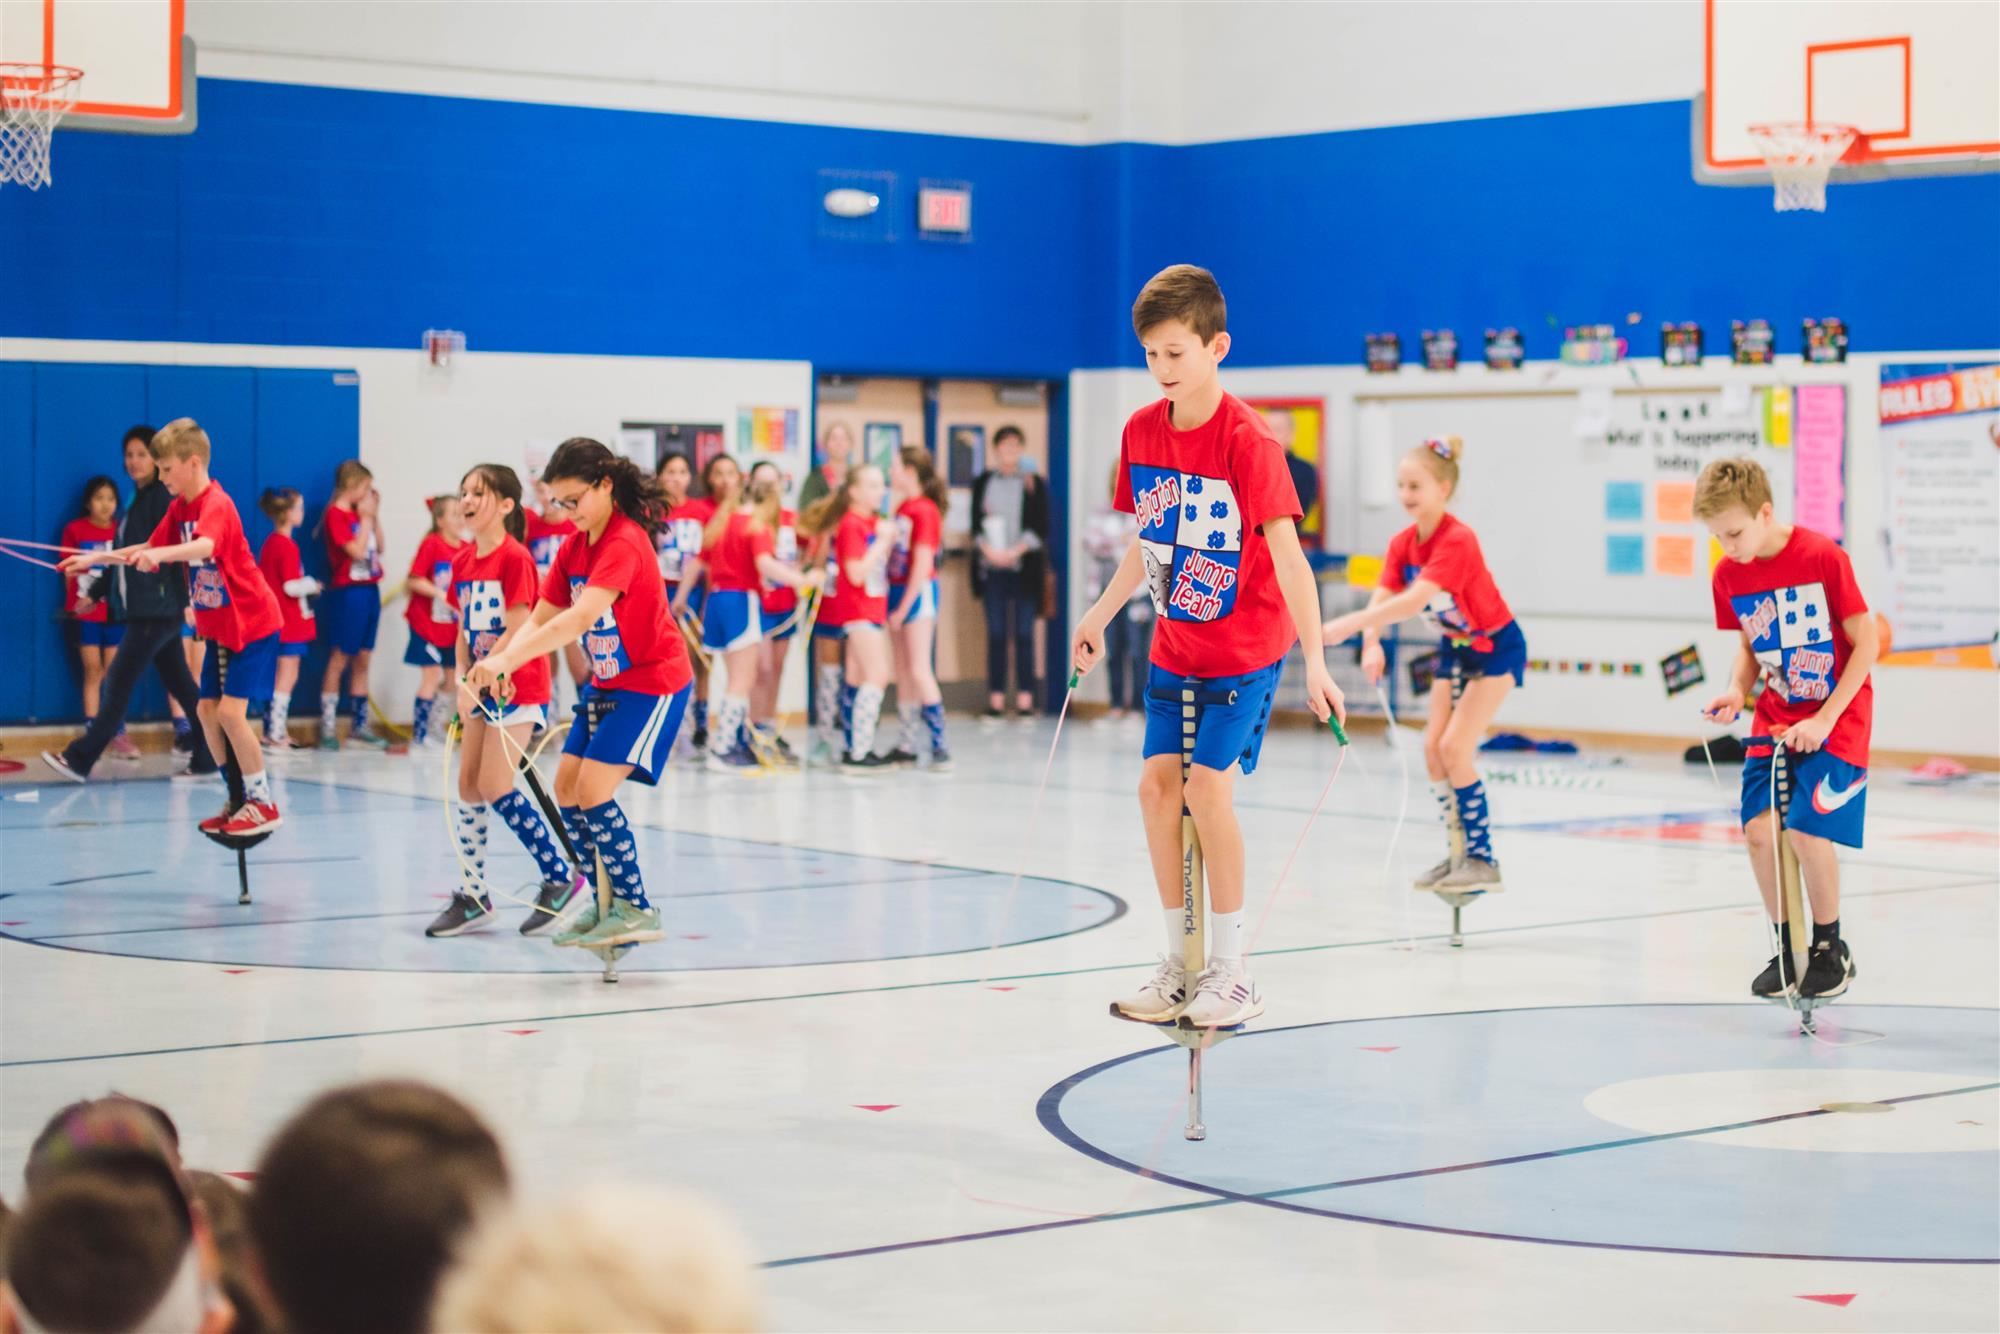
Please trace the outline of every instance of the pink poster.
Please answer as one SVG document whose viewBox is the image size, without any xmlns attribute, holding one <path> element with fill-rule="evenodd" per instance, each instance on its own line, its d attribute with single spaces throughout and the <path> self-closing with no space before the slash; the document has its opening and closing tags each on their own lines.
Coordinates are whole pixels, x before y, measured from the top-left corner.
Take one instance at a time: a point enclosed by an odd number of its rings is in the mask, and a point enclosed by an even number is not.
<svg viewBox="0 0 2000 1334">
<path fill-rule="evenodd" d="M 1835 384 L 1810 384 L 1796 387 L 1794 409 L 1795 521 L 1836 541 L 1844 540 L 1844 482 L 1845 388 Z"/>
</svg>

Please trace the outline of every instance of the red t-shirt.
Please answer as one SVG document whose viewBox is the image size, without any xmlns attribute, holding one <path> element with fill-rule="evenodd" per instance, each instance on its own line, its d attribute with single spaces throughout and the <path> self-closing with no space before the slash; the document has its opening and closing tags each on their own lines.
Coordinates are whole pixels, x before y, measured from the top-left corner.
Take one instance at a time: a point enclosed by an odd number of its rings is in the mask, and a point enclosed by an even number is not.
<svg viewBox="0 0 2000 1334">
<path fill-rule="evenodd" d="M 1283 450 L 1259 414 L 1226 392 L 1212 419 L 1191 431 L 1174 430 L 1164 398 L 1135 412 L 1124 427 L 1114 506 L 1137 517 L 1147 582 L 1158 615 L 1150 661 L 1177 675 L 1207 678 L 1238 675 L 1263 668 L 1283 658 L 1297 638 L 1261 527 L 1270 520 L 1302 516 Z"/>
<path fill-rule="evenodd" d="M 760 591 L 761 579 L 757 569 L 757 557 L 775 554 L 775 533 L 755 524 L 750 514 L 739 511 L 728 517 L 723 531 L 704 553 L 711 591 Z"/>
<path fill-rule="evenodd" d="M 831 627 L 857 622 L 885 623 L 888 615 L 886 575 L 879 569 L 865 584 L 857 584 L 849 578 L 847 567 L 862 560 L 877 539 L 878 516 L 849 511 L 834 529 L 829 557 L 833 565 L 828 592 L 819 615 L 820 620 Z"/>
<path fill-rule="evenodd" d="M 895 518 L 896 530 L 895 545 L 887 562 L 887 579 L 892 586 L 900 587 L 906 583 L 914 566 L 914 558 L 917 548 L 929 548 L 933 554 L 932 579 L 936 577 L 936 557 L 941 545 L 942 519 L 938 506 L 927 497 L 919 495 L 904 502 L 898 509 Z"/>
<path fill-rule="evenodd" d="M 1449 638 L 1480 640 L 1505 627 L 1514 619 L 1490 574 L 1475 533 L 1448 511 L 1428 539 L 1420 542 L 1415 524 L 1397 533 L 1390 541 L 1378 585 L 1392 593 L 1402 591 L 1419 578 L 1438 585 L 1440 590 L 1421 611 L 1426 622 Z"/>
<path fill-rule="evenodd" d="M 1741 630 L 1755 655 L 1766 687 L 1757 701 L 1752 733 L 1755 737 L 1814 716 L 1833 691 L 1854 648 L 1842 622 L 1868 610 L 1846 552 L 1823 535 L 1796 525 L 1782 550 L 1774 557 L 1742 563 L 1724 559 L 1713 572 L 1713 596 L 1718 628 Z M 1865 768 L 1869 762 L 1873 700 L 1872 681 L 1865 681 L 1828 733 L 1825 749 L 1850 764 Z"/>
<path fill-rule="evenodd" d="M 336 505 L 329 505 L 324 516 L 324 527 L 331 587 L 337 588 L 379 582 L 384 575 L 374 529 L 370 527 L 363 556 L 359 559 L 351 558 L 344 548 L 353 541 L 360 527 L 360 517 L 355 511 Z"/>
<path fill-rule="evenodd" d="M 405 611 L 405 619 L 419 638 L 437 647 L 450 647 L 455 643 L 459 620 L 450 605 L 447 593 L 455 554 L 465 544 L 449 542 L 433 530 L 421 541 L 408 572 L 409 577 L 426 579 L 441 590 L 439 597 L 427 598 L 412 592 Z"/>
<path fill-rule="evenodd" d="M 546 576 L 563 541 L 576 532 L 574 523 L 568 520 L 550 521 L 534 510 L 524 510 L 526 545 L 532 556 L 538 575 Z"/>
<path fill-rule="evenodd" d="M 505 613 L 508 608 L 526 605 L 531 611 L 538 598 L 538 575 L 534 558 L 526 545 L 507 535 L 488 555 L 479 555 L 476 542 L 463 543 L 453 554 L 445 583 L 448 603 L 457 613 L 471 662 L 478 662 L 491 654 L 506 630 Z M 511 676 L 514 703 L 525 705 L 547 704 L 551 697 L 551 674 L 546 653 L 518 667 Z"/>
<path fill-rule="evenodd" d="M 796 513 L 790 509 L 782 509 L 774 539 L 772 553 L 780 562 L 797 569 L 800 562 L 800 549 L 796 527 Z M 766 584 L 761 597 L 761 606 L 766 613 L 773 615 L 789 614 L 798 604 L 798 591 L 786 585 Z"/>
<path fill-rule="evenodd" d="M 115 527 L 96 524 L 87 518 L 79 517 L 65 525 L 58 540 L 61 546 L 92 551 L 108 551 L 115 548 L 117 536 Z M 105 623 L 108 618 L 108 606 L 101 596 L 87 611 L 78 611 L 78 580 L 66 575 L 64 608 L 77 620 L 92 623 Z M 98 583 L 100 595 L 108 590 L 108 572 Z"/>
<path fill-rule="evenodd" d="M 548 575 L 543 580 L 540 597 L 558 608 L 567 608 L 586 585 L 611 589 L 619 596 L 584 634 L 581 641 L 590 662 L 595 688 L 671 696 L 693 678 L 683 637 L 670 620 L 664 587 L 657 574 L 653 545 L 644 527 L 623 514 L 615 512 L 595 544 L 581 530 L 564 542 Z"/>
<path fill-rule="evenodd" d="M 281 629 L 281 612 L 248 546 L 236 507 L 219 483 L 211 480 L 195 499 L 175 498 L 147 542 L 152 547 L 172 546 L 206 537 L 215 544 L 210 558 L 185 564 L 197 634 L 234 652 Z"/>
<path fill-rule="evenodd" d="M 290 536 L 274 532 L 268 536 L 259 554 L 258 567 L 279 606 L 281 615 L 280 639 L 282 644 L 311 643 L 316 636 L 316 623 L 308 597 L 289 597 L 283 592 L 285 583 L 304 577 L 301 555 L 296 543 Z"/>
<path fill-rule="evenodd" d="M 706 499 L 687 500 L 670 508 L 665 523 L 655 538 L 658 566 L 663 580 L 670 586 L 677 586 L 690 559 L 702 555 L 705 524 L 715 511 L 714 503 Z"/>
</svg>

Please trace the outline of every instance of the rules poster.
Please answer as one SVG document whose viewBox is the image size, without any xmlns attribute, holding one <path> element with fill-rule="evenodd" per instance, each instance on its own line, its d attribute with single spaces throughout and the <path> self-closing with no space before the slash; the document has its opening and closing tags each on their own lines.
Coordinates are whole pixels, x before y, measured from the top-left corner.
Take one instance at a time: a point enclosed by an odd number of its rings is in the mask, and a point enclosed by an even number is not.
<svg viewBox="0 0 2000 1334">
<path fill-rule="evenodd" d="M 1891 582 L 1883 609 L 1891 620 L 1894 653 L 1987 649 L 1982 665 L 1993 665 L 1991 651 L 2000 632 L 2000 365 L 1884 365 L 1879 398 L 1886 526 Z"/>
</svg>

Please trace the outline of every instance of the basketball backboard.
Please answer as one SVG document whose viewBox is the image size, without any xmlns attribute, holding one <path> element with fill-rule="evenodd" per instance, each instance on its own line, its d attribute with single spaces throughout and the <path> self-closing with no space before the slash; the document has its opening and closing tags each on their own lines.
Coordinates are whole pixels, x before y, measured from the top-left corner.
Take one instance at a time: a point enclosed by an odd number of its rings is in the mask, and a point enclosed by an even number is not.
<svg viewBox="0 0 2000 1334">
<path fill-rule="evenodd" d="M 0 0 L 0 62 L 69 66 L 83 70 L 77 104 L 58 128 L 179 135 L 194 131 L 196 118 L 194 45 L 184 32 L 184 0 Z"/>
<path fill-rule="evenodd" d="M 2000 170 L 2000 5 L 1988 0 L 1705 0 L 1705 91 L 1695 104 L 1693 134 L 1694 175 L 1705 184 L 1762 184 L 1772 179 L 1749 128 L 1775 122 L 1852 125 L 1866 137 L 1833 172 L 1833 180 Z"/>
</svg>

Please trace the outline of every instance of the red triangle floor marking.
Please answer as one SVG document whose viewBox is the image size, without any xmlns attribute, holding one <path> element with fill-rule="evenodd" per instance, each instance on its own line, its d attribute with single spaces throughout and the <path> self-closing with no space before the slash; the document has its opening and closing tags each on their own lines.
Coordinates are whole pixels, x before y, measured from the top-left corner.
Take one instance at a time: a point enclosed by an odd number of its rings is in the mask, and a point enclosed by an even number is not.
<svg viewBox="0 0 2000 1334">
<path fill-rule="evenodd" d="M 1400 1049 L 1396 1046 L 1363 1046 L 1362 1050 L 1381 1053 L 1388 1053 Z"/>
<path fill-rule="evenodd" d="M 519 1035 L 523 1036 L 537 1034 L 541 1030 L 531 1029 L 520 1029 L 502 1030 L 511 1035 Z"/>
<path fill-rule="evenodd" d="M 1018 989 L 1013 986 L 989 986 L 988 990 L 999 992 L 1011 992 Z"/>
<path fill-rule="evenodd" d="M 221 1175 L 244 1181 L 254 1181 L 258 1174 L 254 1171 L 226 1171 Z"/>
<path fill-rule="evenodd" d="M 245 968 L 237 968 L 235 969 L 223 969 L 224 974 L 235 975 L 242 975 L 252 970 Z"/>
<path fill-rule="evenodd" d="M 0 922 L 0 926 L 13 927 L 28 924 L 28 919 L 15 920 Z"/>
<path fill-rule="evenodd" d="M 1798 1294 L 1799 1299 L 1843 1308 L 1850 1304 L 1858 1294 L 1852 1293 L 1841 1293 L 1839 1294 Z"/>
<path fill-rule="evenodd" d="M 855 1108 L 875 1112 L 881 1112 L 898 1108 L 898 1104 L 854 1104 Z"/>
</svg>

